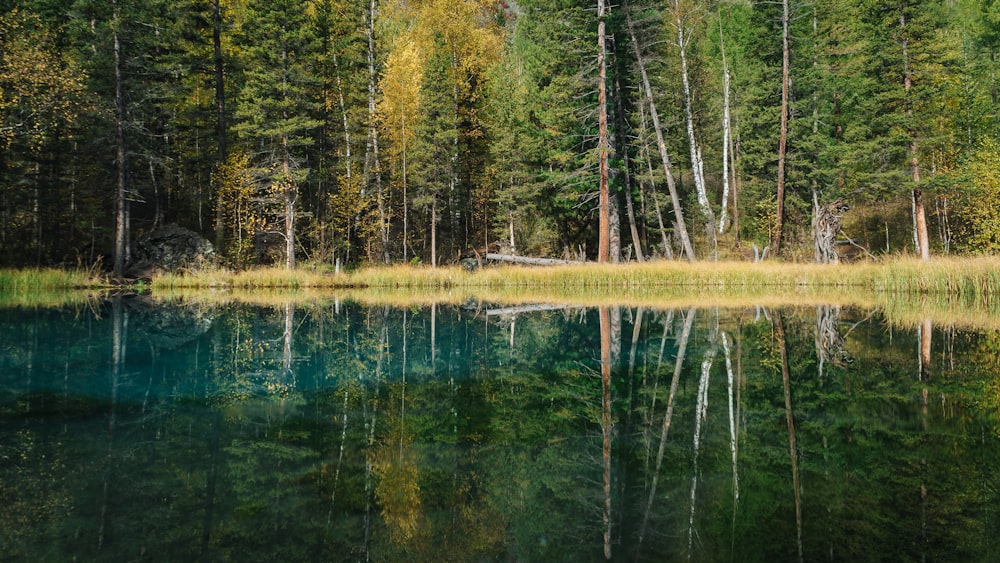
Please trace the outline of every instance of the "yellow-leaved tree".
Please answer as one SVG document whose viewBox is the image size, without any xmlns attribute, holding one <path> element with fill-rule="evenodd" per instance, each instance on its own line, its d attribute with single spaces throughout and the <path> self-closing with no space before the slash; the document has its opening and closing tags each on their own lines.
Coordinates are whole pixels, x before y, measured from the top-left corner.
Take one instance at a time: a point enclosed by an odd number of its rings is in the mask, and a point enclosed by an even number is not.
<svg viewBox="0 0 1000 563">
<path fill-rule="evenodd" d="M 471 226 L 472 177 L 479 173 L 482 163 L 475 161 L 467 147 L 484 137 L 481 111 L 486 74 L 501 52 L 503 31 L 496 23 L 497 3 L 480 0 L 435 0 L 407 1 L 395 0 L 383 6 L 381 27 L 391 45 L 380 81 L 379 123 L 388 142 L 389 169 L 393 174 L 393 200 L 401 202 L 403 218 L 403 256 L 408 260 L 416 237 L 428 242 L 422 254 L 435 266 L 438 261 L 438 221 L 447 220 L 444 231 L 451 236 L 446 242 L 452 251 L 462 250 L 473 230 L 487 225 Z M 417 221 L 412 221 L 414 209 L 422 211 Z"/>
</svg>

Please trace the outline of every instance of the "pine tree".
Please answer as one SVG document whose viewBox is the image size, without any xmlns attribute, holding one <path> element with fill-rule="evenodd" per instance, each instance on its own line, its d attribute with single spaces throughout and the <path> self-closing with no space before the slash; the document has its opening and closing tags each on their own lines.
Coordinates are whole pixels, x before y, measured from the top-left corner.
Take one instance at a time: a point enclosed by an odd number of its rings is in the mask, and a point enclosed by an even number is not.
<svg viewBox="0 0 1000 563">
<path fill-rule="evenodd" d="M 253 155 L 270 194 L 277 198 L 278 213 L 284 220 L 283 236 L 285 244 L 285 267 L 292 270 L 295 265 L 296 230 L 296 209 L 301 190 L 309 175 L 304 149 L 314 143 L 313 132 L 322 124 L 315 116 L 320 106 L 313 97 L 315 80 L 310 70 L 316 47 L 316 39 L 304 4 L 290 0 L 249 0 L 247 6 L 239 43 L 242 53 L 245 83 L 240 93 L 236 115 L 239 120 L 236 130 Z"/>
<path fill-rule="evenodd" d="M 437 35 L 426 65 L 420 91 L 420 119 L 416 127 L 416 136 L 412 155 L 413 184 L 418 194 L 413 199 L 414 205 L 429 211 L 430 259 L 432 266 L 437 267 L 439 207 L 442 199 L 453 184 L 455 173 L 454 147 L 458 140 L 457 110 L 454 95 L 455 81 L 452 57 L 442 37 Z"/>
</svg>

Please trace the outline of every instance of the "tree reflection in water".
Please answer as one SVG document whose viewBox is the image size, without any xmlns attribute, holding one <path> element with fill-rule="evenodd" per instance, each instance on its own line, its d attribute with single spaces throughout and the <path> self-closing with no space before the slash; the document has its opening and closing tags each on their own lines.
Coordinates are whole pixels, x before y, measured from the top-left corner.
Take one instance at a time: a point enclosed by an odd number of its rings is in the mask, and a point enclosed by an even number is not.
<svg viewBox="0 0 1000 563">
<path fill-rule="evenodd" d="M 717 309 L 604 306 L 594 309 L 558 305 L 370 306 L 338 301 L 213 306 L 118 297 L 93 309 L 0 310 L 0 483 L 6 509 L 0 517 L 0 559 L 131 559 L 157 554 L 171 559 L 308 560 L 553 560 L 869 559 L 876 552 L 908 557 L 982 559 L 996 550 L 1000 454 L 997 333 L 927 322 L 889 326 L 875 313 L 838 307 Z M 946 343 L 936 355 L 933 336 Z"/>
</svg>

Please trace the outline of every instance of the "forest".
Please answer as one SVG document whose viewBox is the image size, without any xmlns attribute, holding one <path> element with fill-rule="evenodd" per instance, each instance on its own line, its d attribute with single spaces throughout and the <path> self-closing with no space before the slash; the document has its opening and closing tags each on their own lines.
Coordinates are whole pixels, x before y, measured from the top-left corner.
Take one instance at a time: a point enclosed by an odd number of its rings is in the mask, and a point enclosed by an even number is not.
<svg viewBox="0 0 1000 563">
<path fill-rule="evenodd" d="M 207 237 L 230 266 L 278 265 L 443 264 L 489 249 L 510 254 L 605 261 L 753 259 L 763 254 L 788 260 L 828 262 L 892 254 L 982 254 L 1000 251 L 1000 108 L 997 81 L 1000 3 L 993 0 L 618 0 L 0 0 L 0 263 L 2 267 L 100 265 L 121 275 L 135 241 L 162 225 L 178 224 Z"/>
</svg>

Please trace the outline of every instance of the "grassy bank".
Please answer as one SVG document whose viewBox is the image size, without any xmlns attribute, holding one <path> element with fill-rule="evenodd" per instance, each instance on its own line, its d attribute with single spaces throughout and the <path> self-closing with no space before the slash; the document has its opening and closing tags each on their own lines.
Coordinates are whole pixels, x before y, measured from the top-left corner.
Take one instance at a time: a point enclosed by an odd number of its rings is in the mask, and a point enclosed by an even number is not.
<svg viewBox="0 0 1000 563">
<path fill-rule="evenodd" d="M 0 269 L 0 293 L 11 294 L 101 287 L 103 283 L 100 278 L 91 271 L 79 270 L 67 270 L 51 268 L 33 268 L 29 269 L 7 270 Z"/>
<path fill-rule="evenodd" d="M 469 272 L 457 267 L 430 268 L 405 266 L 373 267 L 335 274 L 303 269 L 290 272 L 278 269 L 260 269 L 236 273 L 222 270 L 180 275 L 164 275 L 153 280 L 153 290 L 222 287 L 245 289 L 280 288 L 349 288 L 438 289 L 459 288 L 500 289 L 529 287 L 571 290 L 638 290 L 669 287 L 694 289 L 707 288 L 740 288 L 782 291 L 798 287 L 863 289 L 868 291 L 914 294 L 930 293 L 967 296 L 977 299 L 988 299 L 1000 293 L 1000 257 L 937 259 L 927 262 L 910 259 L 895 259 L 881 263 L 838 265 L 793 264 L 788 263 L 704 262 L 693 264 L 663 261 L 643 264 L 613 265 L 584 264 L 580 265 L 547 267 L 500 266 Z"/>
<path fill-rule="evenodd" d="M 666 288 L 701 291 L 709 288 L 784 293 L 798 288 L 863 290 L 878 293 L 946 295 L 983 302 L 993 302 L 1000 293 L 1000 257 L 980 257 L 976 258 L 940 258 L 927 262 L 902 258 L 882 262 L 845 265 L 821 265 L 774 262 L 700 262 L 695 264 L 663 261 L 643 264 L 607 265 L 588 264 L 546 267 L 500 266 L 469 272 L 457 267 L 432 268 L 407 266 L 371 267 L 336 274 L 311 268 L 290 271 L 264 268 L 238 272 L 222 269 L 157 276 L 152 282 L 153 292 L 182 289 L 222 288 L 244 290 L 287 289 L 379 289 L 427 291 L 460 289 L 501 290 L 532 288 L 560 292 L 658 292 Z M 107 287 L 98 276 L 84 270 L 26 269 L 22 270 L 0 270 L 0 292 L 11 293 L 61 289 Z"/>
</svg>

